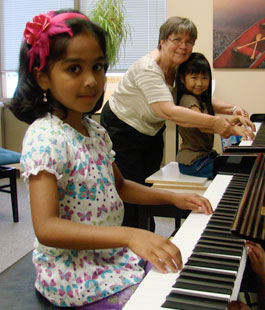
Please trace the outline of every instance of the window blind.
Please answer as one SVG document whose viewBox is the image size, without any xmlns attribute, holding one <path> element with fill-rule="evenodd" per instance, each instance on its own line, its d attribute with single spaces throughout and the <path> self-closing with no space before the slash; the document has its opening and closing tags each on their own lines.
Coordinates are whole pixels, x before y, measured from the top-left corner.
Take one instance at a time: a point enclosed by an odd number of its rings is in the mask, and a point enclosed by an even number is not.
<svg viewBox="0 0 265 310">
<path fill-rule="evenodd" d="M 166 0 L 125 0 L 123 1 L 127 14 L 127 22 L 129 23 L 131 30 L 131 38 L 128 38 L 126 45 L 120 48 L 120 55 L 119 62 L 112 68 L 111 72 L 125 72 L 131 64 L 152 50 L 156 48 L 158 43 L 159 29 L 161 25 L 166 19 Z M 80 10 L 89 16 L 89 9 L 92 2 L 88 0 L 81 0 Z"/>
<path fill-rule="evenodd" d="M 1 0 L 0 22 L 1 64 L 1 71 L 17 71 L 18 67 L 18 63 L 19 51 L 23 36 L 23 32 L 27 21 L 31 21 L 34 16 L 51 10 L 56 10 L 66 8 L 74 8 L 75 0 L 30 0 L 26 1 L 16 0 Z M 166 0 L 124 0 L 124 5 L 127 12 L 127 20 L 131 29 L 131 38 L 129 38 L 125 47 L 120 49 L 120 59 L 118 63 L 112 70 L 112 72 L 125 72 L 132 63 L 152 50 L 156 48 L 158 39 L 160 25 L 165 21 L 166 15 Z M 92 0 L 80 0 L 80 8 L 82 12 L 89 14 L 89 9 Z"/>
<path fill-rule="evenodd" d="M 25 1 L 17 0 L 1 0 L 0 22 L 1 28 L 0 26 L 1 60 L 1 71 L 16 71 L 18 68 L 18 60 L 20 47 L 22 40 L 25 27 L 27 21 L 31 21 L 34 16 L 51 10 L 55 10 L 69 8 L 74 8 L 74 0 L 29 0 Z"/>
</svg>

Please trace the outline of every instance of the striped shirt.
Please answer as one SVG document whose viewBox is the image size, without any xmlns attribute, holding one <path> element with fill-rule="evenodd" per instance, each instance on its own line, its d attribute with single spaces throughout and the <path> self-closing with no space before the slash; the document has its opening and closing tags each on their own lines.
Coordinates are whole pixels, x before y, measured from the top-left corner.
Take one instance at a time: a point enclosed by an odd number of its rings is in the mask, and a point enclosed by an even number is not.
<svg viewBox="0 0 265 310">
<path fill-rule="evenodd" d="M 168 85 L 165 80 L 165 77 L 162 70 L 153 58 L 148 54 L 137 61 L 131 66 L 122 78 L 118 86 L 111 96 L 109 100 L 110 107 L 112 111 L 118 118 L 138 131 L 149 136 L 153 136 L 163 127 L 165 120 L 156 115 L 150 105 L 156 102 L 163 102 L 174 101 L 171 92 L 173 88 Z"/>
</svg>

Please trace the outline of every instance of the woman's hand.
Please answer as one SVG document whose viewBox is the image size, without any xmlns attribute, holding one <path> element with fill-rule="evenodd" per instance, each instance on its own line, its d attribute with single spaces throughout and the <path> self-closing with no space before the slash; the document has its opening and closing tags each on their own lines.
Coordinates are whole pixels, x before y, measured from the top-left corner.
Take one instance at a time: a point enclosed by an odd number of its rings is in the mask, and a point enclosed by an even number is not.
<svg viewBox="0 0 265 310">
<path fill-rule="evenodd" d="M 214 128 L 213 126 L 214 131 L 220 135 L 224 138 L 228 138 L 233 135 L 238 135 L 242 136 L 245 140 L 250 140 L 254 139 L 255 136 L 253 131 L 255 131 L 255 125 L 248 119 L 244 117 L 240 116 L 235 116 L 230 118 L 230 119 L 219 116 L 215 116 Z M 241 129 L 238 128 L 241 127 Z"/>
<path fill-rule="evenodd" d="M 208 215 L 213 213 L 213 210 L 209 200 L 202 196 L 201 195 L 188 193 L 189 194 L 177 194 L 176 199 L 177 200 L 172 203 L 179 208 L 185 210 L 190 210 L 195 212 L 207 214 Z"/>
<path fill-rule="evenodd" d="M 232 123 L 230 123 L 228 119 L 224 117 L 220 116 L 215 116 L 214 118 L 213 131 L 218 134 L 224 138 L 228 138 L 233 135 L 232 130 Z"/>
<path fill-rule="evenodd" d="M 255 138 L 255 134 L 249 129 L 242 126 L 236 125 L 232 128 L 233 135 L 238 136 L 242 136 L 242 139 L 245 140 L 253 140 Z"/>
<path fill-rule="evenodd" d="M 244 125 L 242 126 L 247 127 L 251 128 L 252 131 L 255 131 L 256 130 L 255 125 L 247 118 L 242 116 L 236 115 L 238 116 L 234 116 L 229 119 L 229 120 L 232 125 L 240 125 L 238 126 Z"/>
<path fill-rule="evenodd" d="M 253 140 L 255 137 L 254 131 L 256 130 L 255 125 L 247 118 L 237 115 L 239 116 L 234 116 L 229 119 L 229 120 L 233 127 L 232 128 L 233 135 L 240 136 L 242 136 L 244 140 Z"/>
<path fill-rule="evenodd" d="M 247 111 L 241 107 L 239 106 L 234 106 L 232 110 L 232 114 L 235 115 L 243 116 L 244 117 L 249 118 L 249 115 Z"/>
<path fill-rule="evenodd" d="M 128 247 L 135 253 L 144 259 L 148 261 L 154 265 L 160 272 L 165 273 L 169 271 L 176 272 L 182 269 L 182 259 L 180 251 L 173 243 L 166 238 L 155 234 L 149 231 L 140 229 L 131 229 L 128 242 Z"/>
</svg>

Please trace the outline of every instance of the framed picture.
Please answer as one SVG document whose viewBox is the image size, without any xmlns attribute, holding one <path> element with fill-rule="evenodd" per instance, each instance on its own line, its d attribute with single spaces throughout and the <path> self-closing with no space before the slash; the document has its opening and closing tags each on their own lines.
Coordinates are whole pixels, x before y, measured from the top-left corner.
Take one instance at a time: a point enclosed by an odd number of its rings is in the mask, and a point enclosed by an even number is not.
<svg viewBox="0 0 265 310">
<path fill-rule="evenodd" d="M 213 68 L 265 68 L 265 0 L 213 0 Z"/>
</svg>

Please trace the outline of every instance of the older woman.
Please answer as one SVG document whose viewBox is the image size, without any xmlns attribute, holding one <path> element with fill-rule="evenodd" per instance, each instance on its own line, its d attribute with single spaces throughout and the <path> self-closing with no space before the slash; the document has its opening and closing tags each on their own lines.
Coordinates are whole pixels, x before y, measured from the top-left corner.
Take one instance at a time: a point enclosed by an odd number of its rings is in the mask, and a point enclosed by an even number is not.
<svg viewBox="0 0 265 310">
<path fill-rule="evenodd" d="M 188 127 L 207 128 L 225 137 L 233 135 L 240 135 L 247 139 L 253 137 L 253 133 L 244 127 L 233 124 L 223 117 L 198 113 L 186 108 L 174 105 L 174 98 L 176 89 L 174 84 L 177 66 L 190 57 L 195 42 L 197 38 L 197 28 L 189 19 L 178 17 L 170 17 L 160 28 L 158 48 L 137 61 L 130 67 L 121 80 L 117 88 L 103 108 L 101 115 L 101 123 L 107 130 L 113 142 L 113 148 L 116 153 L 116 162 L 125 178 L 144 184 L 146 178 L 160 168 L 163 155 L 163 133 L 165 126 L 165 120 L 170 120 L 181 126 Z M 139 221 L 137 208 L 125 205 L 124 225 L 128 226 L 137 227 Z M 252 123 L 242 116 L 238 116 L 238 123 L 254 128 Z M 233 112 L 233 106 L 226 103 L 225 107 Z M 217 108 L 223 104 L 218 100 L 214 99 Z M 235 112 L 239 114 L 246 112 L 238 107 Z"/>
</svg>

